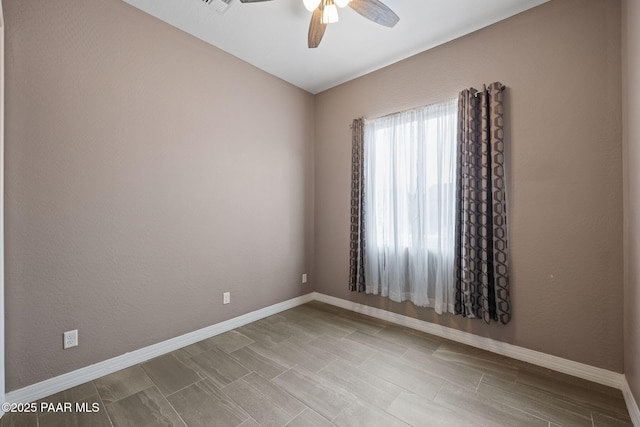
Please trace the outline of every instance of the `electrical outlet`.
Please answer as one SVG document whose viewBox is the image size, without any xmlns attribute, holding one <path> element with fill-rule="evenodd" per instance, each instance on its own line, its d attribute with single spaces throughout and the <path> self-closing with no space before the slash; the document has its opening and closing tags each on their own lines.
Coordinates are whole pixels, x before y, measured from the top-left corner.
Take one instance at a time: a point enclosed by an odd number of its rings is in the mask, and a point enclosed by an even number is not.
<svg viewBox="0 0 640 427">
<path fill-rule="evenodd" d="M 230 302 L 230 292 L 224 292 L 223 295 L 223 304 L 229 304 Z"/>
<path fill-rule="evenodd" d="M 305 273 L 306 274 L 302 274 L 302 284 L 306 284 L 307 282 L 307 274 Z"/>
<path fill-rule="evenodd" d="M 67 349 L 73 347 L 78 346 L 78 329 L 70 331 L 64 332 L 64 334 L 63 349 Z"/>
</svg>

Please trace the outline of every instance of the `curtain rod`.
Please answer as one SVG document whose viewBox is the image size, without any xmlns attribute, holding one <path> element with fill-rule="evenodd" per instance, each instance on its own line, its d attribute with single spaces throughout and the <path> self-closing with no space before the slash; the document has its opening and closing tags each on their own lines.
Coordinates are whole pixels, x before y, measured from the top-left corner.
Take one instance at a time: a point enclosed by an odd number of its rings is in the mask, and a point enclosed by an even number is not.
<svg viewBox="0 0 640 427">
<path fill-rule="evenodd" d="M 416 110 L 427 107 L 431 105 L 447 102 L 454 100 L 458 99 L 457 98 L 453 98 L 447 101 L 437 102 L 433 104 L 429 104 L 411 108 L 409 108 L 405 110 L 398 111 L 375 117 L 374 119 L 378 119 L 387 117 L 402 113 L 408 112 L 409 111 Z M 367 119 L 363 117 L 363 119 L 367 120 Z"/>
<path fill-rule="evenodd" d="M 418 107 L 410 108 L 406 110 L 390 113 L 380 116 L 376 117 L 376 119 L 382 118 L 390 116 L 404 112 L 409 111 L 420 108 L 422 108 L 425 106 L 420 106 Z M 478 90 L 474 88 L 470 88 L 476 91 L 476 95 L 475 93 L 474 97 L 477 97 L 479 93 L 486 92 L 488 89 L 485 84 L 482 90 Z M 503 85 L 502 85 L 498 88 L 501 92 L 505 90 L 507 86 Z M 350 123 L 348 128 L 353 128 L 352 123 Z M 362 118 L 366 120 L 366 118 L 362 117 L 360 118 Z"/>
</svg>

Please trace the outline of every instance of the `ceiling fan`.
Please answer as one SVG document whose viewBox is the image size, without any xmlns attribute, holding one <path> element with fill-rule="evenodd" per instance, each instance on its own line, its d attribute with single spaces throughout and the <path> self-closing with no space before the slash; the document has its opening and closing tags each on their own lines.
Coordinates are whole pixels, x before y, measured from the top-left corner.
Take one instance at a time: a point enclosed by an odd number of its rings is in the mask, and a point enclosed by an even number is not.
<svg viewBox="0 0 640 427">
<path fill-rule="evenodd" d="M 392 27 L 396 25 L 400 18 L 388 7 L 378 0 L 303 0 L 305 6 L 308 10 L 313 12 L 309 28 L 308 39 L 308 48 L 314 48 L 318 47 L 323 37 L 327 24 L 337 22 L 338 18 L 337 6 L 342 8 L 348 6 L 364 17 L 383 26 Z M 241 3 L 251 3 L 255 2 L 272 1 L 270 0 L 240 0 Z"/>
</svg>

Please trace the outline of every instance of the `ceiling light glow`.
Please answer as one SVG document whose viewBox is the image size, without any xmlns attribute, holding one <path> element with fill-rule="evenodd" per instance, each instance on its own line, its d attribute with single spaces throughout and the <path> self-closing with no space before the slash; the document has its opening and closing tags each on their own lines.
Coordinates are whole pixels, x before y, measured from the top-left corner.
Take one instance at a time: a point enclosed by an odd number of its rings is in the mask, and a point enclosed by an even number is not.
<svg viewBox="0 0 640 427">
<path fill-rule="evenodd" d="M 326 3 L 324 7 L 322 18 L 322 23 L 326 24 L 338 22 L 339 18 L 337 8 L 333 1 L 334 0 L 326 0 Z"/>
<path fill-rule="evenodd" d="M 303 0 L 304 5 L 305 7 L 308 11 L 313 12 L 319 5 L 321 1 L 322 0 Z"/>
</svg>

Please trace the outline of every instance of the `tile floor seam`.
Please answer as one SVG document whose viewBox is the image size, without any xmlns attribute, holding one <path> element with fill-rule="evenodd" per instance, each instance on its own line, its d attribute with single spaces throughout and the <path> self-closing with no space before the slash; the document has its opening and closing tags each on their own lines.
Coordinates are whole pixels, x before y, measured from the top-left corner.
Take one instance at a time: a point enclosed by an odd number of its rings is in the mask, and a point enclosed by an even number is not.
<svg viewBox="0 0 640 427">
<path fill-rule="evenodd" d="M 404 351 L 403 353 L 396 357 L 400 358 L 403 358 L 404 354 L 405 356 L 409 350 L 409 347 L 407 347 Z"/>
<path fill-rule="evenodd" d="M 431 401 L 435 403 L 435 401 L 438 396 L 442 390 L 449 382 L 445 380 L 440 386 L 435 394 L 431 400 Z M 418 393 L 413 393 L 416 394 Z"/>
<path fill-rule="evenodd" d="M 364 359 L 360 362 L 356 364 L 356 366 L 360 366 L 365 362 L 369 360 L 374 356 L 374 352 L 369 352 L 366 358 Z"/>
<path fill-rule="evenodd" d="M 301 403 L 305 408 L 298 414 L 290 420 L 287 423 L 287 425 L 297 417 L 307 410 L 311 410 L 317 413 L 315 410 L 314 410 L 298 397 L 293 394 L 288 390 L 283 387 L 280 386 L 274 382 L 273 385 L 279 387 L 281 390 L 292 398 Z M 272 379 L 268 381 L 272 382 Z M 319 414 L 317 415 L 321 416 L 323 416 Z"/>
<path fill-rule="evenodd" d="M 40 413 L 39 411 L 34 415 L 36 415 L 35 420 L 36 418 L 36 427 L 38 427 L 40 426 L 40 422 L 39 417 L 40 417 Z M 3 423 L 3 419 L 7 416 L 7 413 L 5 413 L 0 419 L 0 425 L 4 424 Z"/>
<path fill-rule="evenodd" d="M 509 403 L 497 402 L 505 406 L 526 414 L 541 420 L 546 421 L 550 424 L 554 422 L 549 419 L 532 413 L 525 409 L 516 407 L 516 406 L 508 404 Z M 579 417 L 581 415 L 573 413 L 574 415 Z"/>
<path fill-rule="evenodd" d="M 332 364 L 336 361 L 335 360 L 330 362 L 328 363 L 330 364 L 328 364 L 322 368 L 318 371 L 317 370 L 316 374 L 319 375 L 324 371 Z"/>
<path fill-rule="evenodd" d="M 289 368 L 276 376 L 269 381 L 273 381 L 287 372 L 293 369 L 293 367 L 292 367 L 290 368 Z"/>
<path fill-rule="evenodd" d="M 108 419 L 110 423 L 111 427 L 115 427 L 112 419 L 107 410 L 106 405 L 95 383 L 95 381 L 92 381 L 92 382 L 98 393 L 98 397 L 100 401 L 102 407 L 105 412 Z"/>
<path fill-rule="evenodd" d="M 250 385 L 244 378 L 252 374 L 260 375 L 259 374 L 259 373 L 250 369 L 250 368 L 244 366 L 244 365 L 240 365 L 243 366 L 248 371 L 247 373 L 228 384 L 227 384 L 220 389 L 223 389 L 237 381 L 241 380 Z"/>
<path fill-rule="evenodd" d="M 167 397 L 168 396 L 163 396 L 163 397 L 167 403 L 171 408 L 177 416 L 183 423 L 185 427 L 191 427 L 187 423 L 182 417 L 180 413 L 178 411 L 169 400 Z"/>
<path fill-rule="evenodd" d="M 187 385 L 173 392 L 166 395 L 162 394 L 162 391 L 161 393 L 165 399 L 167 399 L 172 396 L 192 386 L 200 383 L 204 381 L 209 378 L 202 378 L 197 381 L 193 383 Z M 155 383 L 154 384 L 159 391 L 159 389 Z"/>
<path fill-rule="evenodd" d="M 481 384 L 485 374 L 483 372 L 481 376 L 481 377 L 477 384 L 474 392 L 477 393 L 480 386 L 480 384 Z"/>
<path fill-rule="evenodd" d="M 330 420 L 332 423 L 344 412 L 349 408 L 355 404 L 359 399 L 356 398 L 356 399 L 346 406 L 336 414 L 337 415 Z"/>
<path fill-rule="evenodd" d="M 411 426 L 411 424 L 407 422 L 406 422 L 393 414 L 389 413 L 387 410 L 390 405 L 388 405 L 387 408 L 383 409 L 380 408 L 380 410 L 384 412 L 386 414 L 402 423 L 408 425 L 406 426 Z"/>
<path fill-rule="evenodd" d="M 284 426 L 288 425 L 289 424 L 296 418 L 306 411 L 308 409 L 307 405 L 301 402 L 305 407 L 298 413 L 291 418 Z"/>
</svg>

